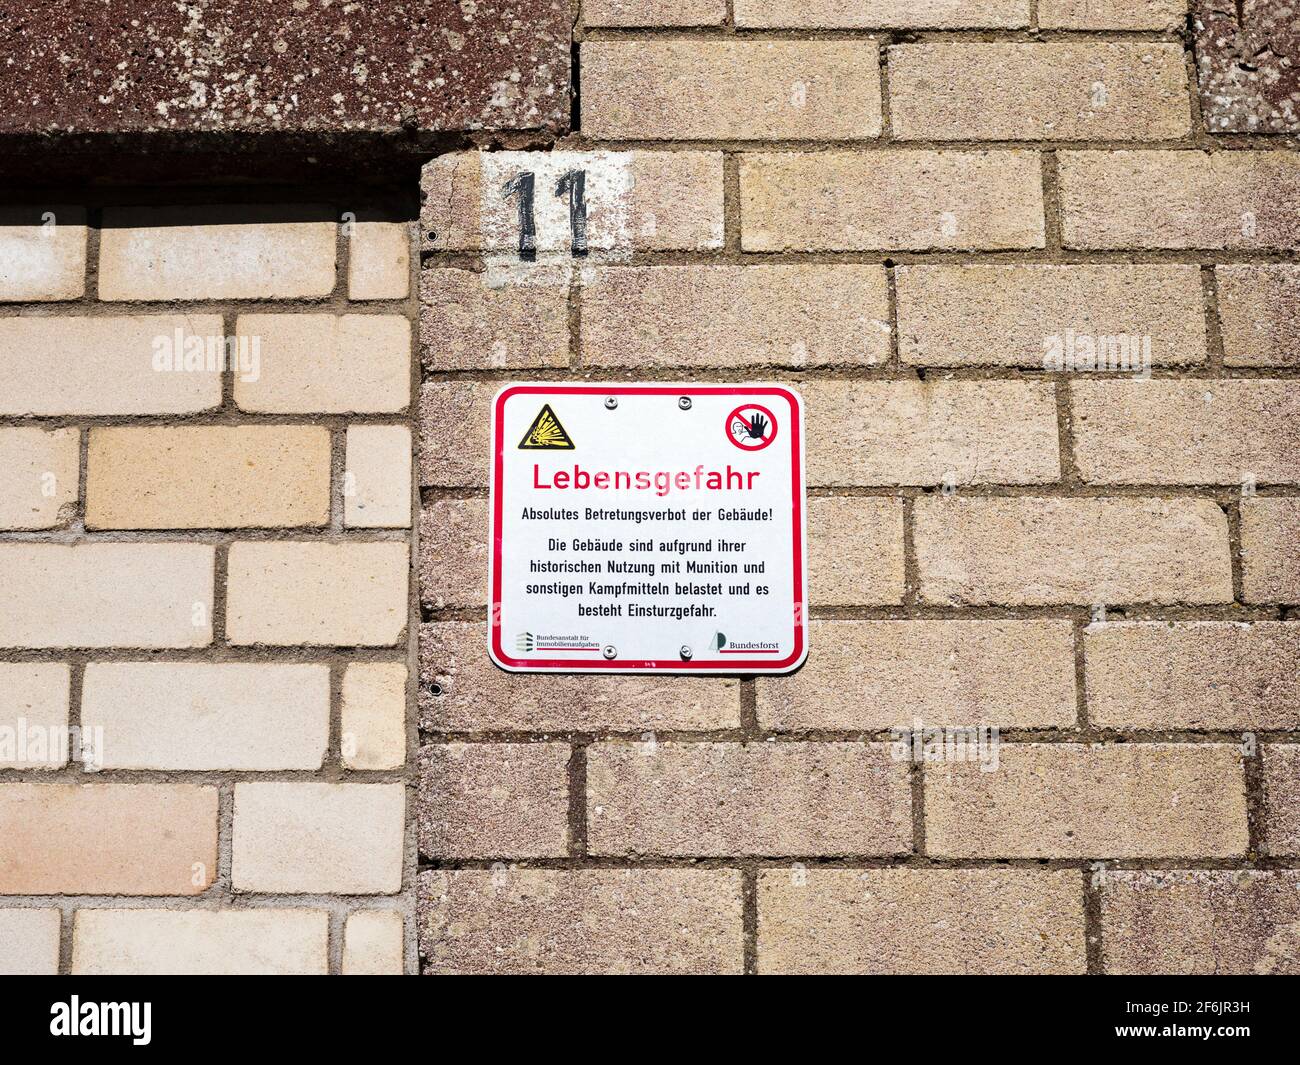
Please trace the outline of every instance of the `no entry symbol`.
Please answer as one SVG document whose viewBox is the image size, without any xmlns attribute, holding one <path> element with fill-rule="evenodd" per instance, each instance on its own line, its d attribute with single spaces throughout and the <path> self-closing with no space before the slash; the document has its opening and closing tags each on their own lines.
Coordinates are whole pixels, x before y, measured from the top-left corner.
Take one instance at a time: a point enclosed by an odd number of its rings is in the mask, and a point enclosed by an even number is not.
<svg viewBox="0 0 1300 1065">
<path fill-rule="evenodd" d="M 747 404 L 736 408 L 727 416 L 726 431 L 728 438 L 735 446 L 747 451 L 756 451 L 768 447 L 777 435 L 777 422 L 771 411 L 765 407 L 757 404 Z"/>
</svg>

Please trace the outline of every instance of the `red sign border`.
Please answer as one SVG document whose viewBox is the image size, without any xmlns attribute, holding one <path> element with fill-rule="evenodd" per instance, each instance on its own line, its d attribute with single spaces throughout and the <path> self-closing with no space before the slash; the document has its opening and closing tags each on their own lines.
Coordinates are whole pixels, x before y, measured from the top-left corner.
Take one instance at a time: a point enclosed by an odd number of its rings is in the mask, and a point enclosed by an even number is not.
<svg viewBox="0 0 1300 1065">
<path fill-rule="evenodd" d="M 490 488 L 489 630 L 488 639 L 490 657 L 498 667 L 514 672 L 617 673 L 645 672 L 786 674 L 800 667 L 807 655 L 806 567 L 804 526 L 803 403 L 797 391 L 778 385 L 619 384 L 614 382 L 588 385 L 529 382 L 505 385 L 494 398 L 491 413 L 492 458 Z M 788 428 L 792 465 L 791 494 L 793 531 L 794 650 L 781 660 L 761 659 L 624 660 L 576 661 L 569 659 L 514 658 L 503 651 L 501 635 L 501 552 L 504 500 L 497 487 L 503 480 L 504 444 L 503 404 L 514 395 L 557 394 L 591 395 L 780 396 L 789 401 L 792 423 Z"/>
</svg>

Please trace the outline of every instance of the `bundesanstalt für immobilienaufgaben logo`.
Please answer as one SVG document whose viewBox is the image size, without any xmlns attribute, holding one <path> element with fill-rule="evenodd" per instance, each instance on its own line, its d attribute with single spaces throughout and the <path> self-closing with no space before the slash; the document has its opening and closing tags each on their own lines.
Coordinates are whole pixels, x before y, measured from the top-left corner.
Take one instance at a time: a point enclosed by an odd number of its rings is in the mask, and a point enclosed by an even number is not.
<svg viewBox="0 0 1300 1065">
<path fill-rule="evenodd" d="M 50 1033 L 54 1036 L 130 1036 L 134 1045 L 148 1045 L 151 1040 L 151 1002 L 82 1002 L 78 995 L 72 995 L 68 1002 L 56 1002 L 51 1005 Z"/>
</svg>

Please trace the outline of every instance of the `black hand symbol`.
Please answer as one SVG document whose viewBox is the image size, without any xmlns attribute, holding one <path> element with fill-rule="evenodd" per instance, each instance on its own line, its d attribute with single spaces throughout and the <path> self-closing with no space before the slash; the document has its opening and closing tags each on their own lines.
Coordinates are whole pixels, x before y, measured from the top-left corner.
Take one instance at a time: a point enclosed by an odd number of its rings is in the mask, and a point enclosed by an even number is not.
<svg viewBox="0 0 1300 1065">
<path fill-rule="evenodd" d="M 753 439 L 761 440 L 765 438 L 767 423 L 765 416 L 760 413 L 756 413 L 753 417 L 748 427 L 748 436 Z"/>
</svg>

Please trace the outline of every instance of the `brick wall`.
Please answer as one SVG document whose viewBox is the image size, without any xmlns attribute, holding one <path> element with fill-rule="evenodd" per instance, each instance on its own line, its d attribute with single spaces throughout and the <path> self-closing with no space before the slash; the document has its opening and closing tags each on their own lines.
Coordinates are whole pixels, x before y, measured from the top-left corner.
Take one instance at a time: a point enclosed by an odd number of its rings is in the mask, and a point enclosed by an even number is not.
<svg viewBox="0 0 1300 1065">
<path fill-rule="evenodd" d="M 587 0 L 578 14 L 576 133 L 471 137 L 424 168 L 420 218 L 324 184 L 225 204 L 182 193 L 9 199 L 0 216 L 0 726 L 44 737 L 68 725 L 103 733 L 98 765 L 0 748 L 0 968 L 20 971 L 535 972 L 1283 972 L 1299 970 L 1300 458 L 1294 419 L 1300 403 L 1300 155 L 1291 139 L 1206 133 L 1180 0 Z M 792 381 L 808 406 L 811 652 L 803 670 L 773 678 L 527 676 L 500 672 L 486 658 L 487 405 L 502 381 L 515 379 Z M 575 262 L 547 188 L 536 262 L 520 262 L 507 179 L 527 169 L 550 181 L 570 168 L 588 172 L 590 256 Z M 925 726 L 998 726 L 997 766 L 898 757 L 896 729 Z M 257 344 L 258 371 L 155 368 L 193 337 Z M 1135 337 L 1150 373 L 1088 370 L 1082 338 Z"/>
<path fill-rule="evenodd" d="M 415 863 L 406 814 L 411 586 L 413 324 L 411 223 L 340 193 L 332 201 L 194 204 L 156 193 L 147 203 L 14 204 L 0 231 L 0 725 L 11 742 L 0 766 L 0 969 L 28 972 L 401 972 L 415 965 L 411 896 Z M 87 746 L 65 757 L 50 738 L 78 727 Z"/>
<path fill-rule="evenodd" d="M 1297 971 L 1296 895 L 1297 561 L 1300 158 L 1290 140 L 1207 135 L 1192 80 L 1183 3 L 924 0 L 861 2 L 587 0 L 579 27 L 579 132 L 556 145 L 565 167 L 588 170 L 591 254 L 575 266 L 561 234 L 530 263 L 518 262 L 512 203 L 497 191 L 516 172 L 551 173 L 555 152 L 448 154 L 425 168 L 422 231 L 421 550 L 419 936 L 426 971 L 984 972 Z M 808 405 L 812 624 L 809 663 L 794 676 L 751 679 L 526 677 L 498 672 L 484 654 L 488 400 L 504 380 L 788 380 Z M 890 742 L 918 720 L 929 726 L 998 725 L 997 770 L 967 762 L 898 760 Z M 1094 371 L 1069 355 L 1045 369 L 1046 338 L 1135 336 L 1150 373 Z"/>
</svg>

